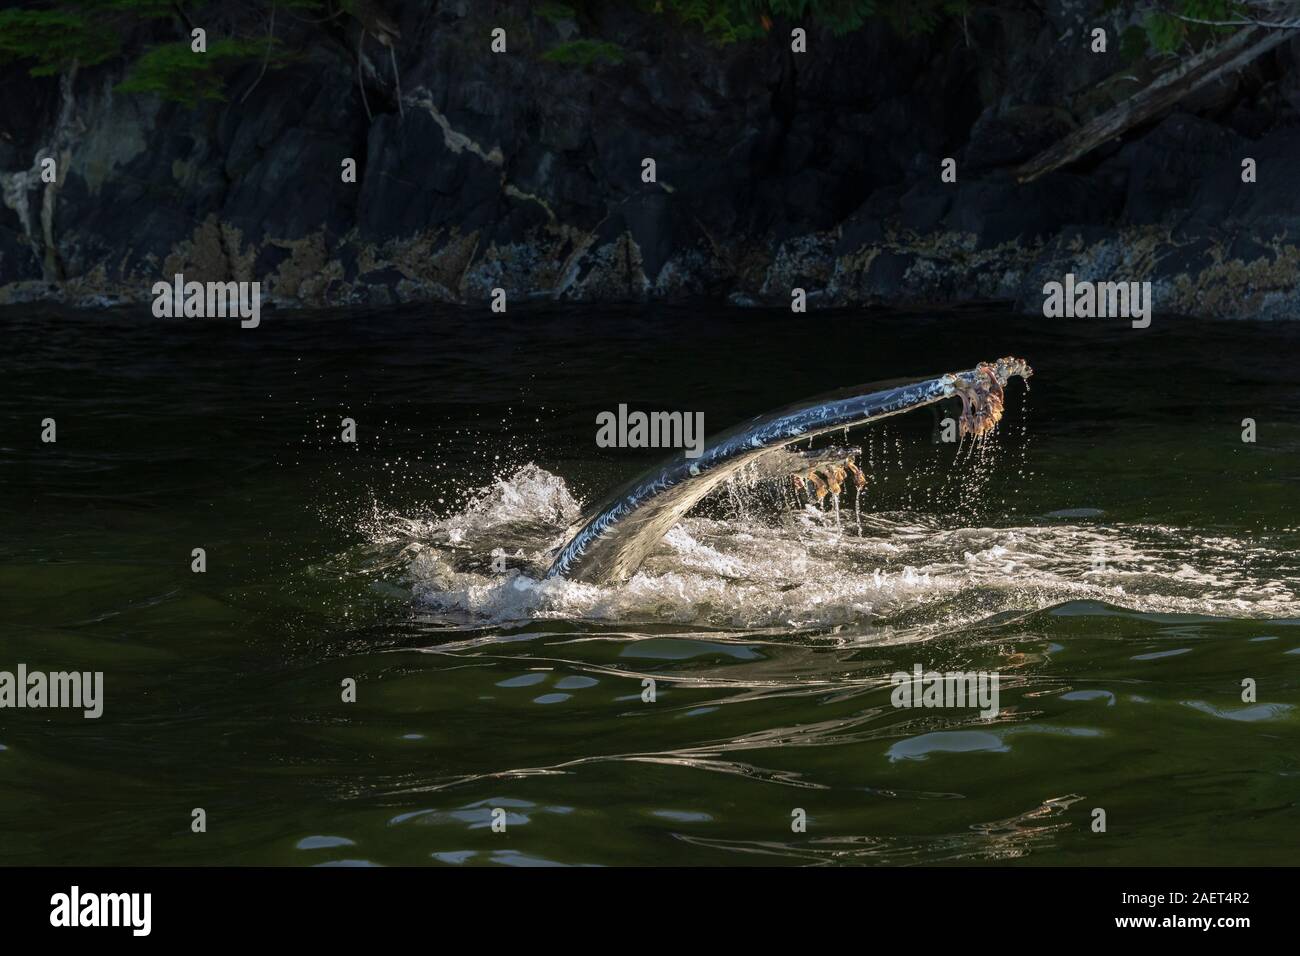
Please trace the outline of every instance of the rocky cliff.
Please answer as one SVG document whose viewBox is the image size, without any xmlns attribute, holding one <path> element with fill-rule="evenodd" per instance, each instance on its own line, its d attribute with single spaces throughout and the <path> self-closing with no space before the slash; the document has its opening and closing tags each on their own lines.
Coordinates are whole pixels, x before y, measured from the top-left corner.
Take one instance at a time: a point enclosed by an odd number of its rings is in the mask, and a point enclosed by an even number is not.
<svg viewBox="0 0 1300 956">
<path fill-rule="evenodd" d="M 77 303 L 146 299 L 161 278 L 258 280 L 272 301 L 313 306 L 423 301 L 483 302 L 499 287 L 514 302 L 536 296 L 581 301 L 709 297 L 740 303 L 789 302 L 792 287 L 806 288 L 812 307 L 855 304 L 928 305 L 1003 299 L 1037 312 L 1044 281 L 1063 277 L 1152 282 L 1157 312 L 1279 318 L 1300 315 L 1300 195 L 1290 163 L 1300 145 L 1299 43 L 1285 44 L 1235 77 L 1181 102 L 1178 109 L 1044 178 L 1020 185 L 1012 170 L 1131 85 L 1117 39 L 1131 14 L 1099 13 L 1089 0 L 1010 3 L 918 38 L 902 38 L 880 24 L 843 36 L 810 27 L 807 53 L 791 52 L 790 23 L 775 22 L 764 41 L 722 46 L 661 16 L 614 10 L 580 20 L 541 16 L 530 2 L 391 4 L 400 35 L 392 55 L 352 20 L 309 30 L 288 20 L 280 35 L 300 44 L 298 61 L 262 75 L 256 62 L 230 78 L 227 99 L 193 108 L 115 90 L 122 68 L 111 64 L 41 80 L 10 63 L 0 78 L 0 301 L 58 298 Z M 585 35 L 616 46 L 618 55 L 587 66 L 548 61 L 543 52 Z M 1112 37 L 1106 53 L 1091 52 L 1088 34 L 1099 25 Z M 57 182 L 41 181 L 43 157 L 58 159 Z M 1242 160 L 1256 159 L 1258 182 L 1242 182 Z M 495 27 L 506 30 L 506 53 L 488 48 Z M 956 159 L 957 182 L 941 181 L 941 162 Z M 356 183 L 342 181 L 346 158 L 357 161 Z M 655 159 L 655 182 L 643 182 L 644 159 Z"/>
</svg>

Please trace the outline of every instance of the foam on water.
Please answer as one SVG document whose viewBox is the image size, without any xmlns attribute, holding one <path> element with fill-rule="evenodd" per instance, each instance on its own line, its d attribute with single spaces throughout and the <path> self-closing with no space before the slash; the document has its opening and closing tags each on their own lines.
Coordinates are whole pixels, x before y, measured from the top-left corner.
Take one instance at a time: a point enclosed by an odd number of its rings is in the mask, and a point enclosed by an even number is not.
<svg viewBox="0 0 1300 956">
<path fill-rule="evenodd" d="M 532 464 L 472 495 L 468 505 L 445 516 L 412 517 L 376 514 L 364 528 L 372 544 L 389 554 L 419 605 L 439 615 L 487 623 L 539 619 L 698 623 L 740 628 L 816 629 L 849 624 L 881 628 L 904 640 L 974 623 L 1005 612 L 1038 610 L 1074 600 L 1098 601 L 1138 611 L 1234 617 L 1300 617 L 1300 558 L 1285 543 L 1207 534 L 1166 526 L 1071 522 L 1044 516 L 1036 523 L 963 527 L 958 519 L 906 512 L 861 515 L 861 534 L 849 509 L 836 516 L 811 506 L 783 511 L 742 506 L 729 518 L 690 516 L 674 527 L 638 572 L 625 584 L 603 585 L 543 577 L 548 560 L 581 515 L 581 508 L 562 479 Z M 490 554 L 497 548 L 510 557 L 508 571 L 493 571 Z M 724 492 L 733 499 L 747 489 L 732 487 Z"/>
</svg>

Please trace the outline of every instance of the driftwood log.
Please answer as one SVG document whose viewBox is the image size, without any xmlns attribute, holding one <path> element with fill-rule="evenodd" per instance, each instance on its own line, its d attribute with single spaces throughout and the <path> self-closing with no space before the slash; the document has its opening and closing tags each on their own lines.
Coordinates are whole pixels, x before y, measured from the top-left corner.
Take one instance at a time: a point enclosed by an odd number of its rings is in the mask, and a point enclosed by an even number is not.
<svg viewBox="0 0 1300 956">
<path fill-rule="evenodd" d="M 1016 170 L 1018 182 L 1026 183 L 1078 159 L 1095 148 L 1170 108 L 1186 95 L 1219 78 L 1235 73 L 1265 53 L 1297 35 L 1300 31 L 1288 24 L 1284 27 L 1256 25 L 1242 30 L 1223 42 L 1191 56 L 1173 68 L 1161 74 L 1140 91 L 1076 129 Z"/>
</svg>

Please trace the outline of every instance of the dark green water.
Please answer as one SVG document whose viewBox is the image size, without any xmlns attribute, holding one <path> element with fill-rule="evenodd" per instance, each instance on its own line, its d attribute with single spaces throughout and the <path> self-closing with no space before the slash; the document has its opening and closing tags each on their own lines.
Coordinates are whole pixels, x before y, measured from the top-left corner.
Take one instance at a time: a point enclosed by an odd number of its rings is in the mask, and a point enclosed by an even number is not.
<svg viewBox="0 0 1300 956">
<path fill-rule="evenodd" d="M 103 670 L 106 702 L 98 721 L 67 710 L 0 710 L 0 864 L 756 864 L 1006 862 L 1068 864 L 1292 863 L 1300 829 L 1300 384 L 1300 326 L 1162 320 L 1145 332 L 1104 321 L 1055 321 L 965 312 L 941 317 L 579 308 L 495 316 L 430 307 L 344 314 L 265 313 L 256 331 L 222 320 L 154 320 L 146 309 L 82 313 L 26 307 L 0 310 L 0 668 Z M 841 523 L 784 508 L 770 490 L 724 495 L 675 533 L 636 580 L 618 589 L 546 584 L 486 567 L 492 547 L 539 556 L 577 507 L 655 460 L 653 454 L 595 448 L 595 414 L 619 405 L 704 412 L 710 432 L 796 399 L 860 382 L 958 369 L 1011 352 L 1038 369 L 1027 397 L 1017 384 L 995 441 L 973 452 L 935 443 L 928 410 L 859 433 L 872 476 L 859 535 L 847 503 Z M 920 664 L 929 670 L 986 669 L 1001 674 L 1000 714 L 891 707 L 888 674 Z M 358 443 L 339 442 L 341 418 L 356 419 Z M 43 418 L 57 420 L 57 444 L 40 442 Z M 207 573 L 190 572 L 194 547 L 206 549 Z M 207 833 L 190 832 L 194 807 L 206 809 Z M 1257 420 L 1258 442 L 1240 441 L 1245 417 Z M 356 703 L 341 701 L 343 679 L 358 681 Z M 489 827 L 493 807 L 506 810 L 506 832 Z M 1258 700 L 1242 702 L 1242 679 L 1256 681 Z M 794 809 L 807 812 L 807 832 L 791 832 Z M 1106 832 L 1092 832 L 1093 808 L 1106 810 Z M 642 702 L 643 679 L 656 680 L 657 701 Z"/>
</svg>

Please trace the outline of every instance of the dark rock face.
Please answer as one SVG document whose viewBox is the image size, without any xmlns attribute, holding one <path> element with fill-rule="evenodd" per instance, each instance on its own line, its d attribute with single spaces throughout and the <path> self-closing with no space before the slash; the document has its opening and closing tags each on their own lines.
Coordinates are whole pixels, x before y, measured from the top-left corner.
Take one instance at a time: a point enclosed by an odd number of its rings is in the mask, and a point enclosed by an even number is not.
<svg viewBox="0 0 1300 956">
<path fill-rule="evenodd" d="M 41 268 L 30 246 L 21 241 L 20 235 L 10 228 L 0 227 L 0 273 L 10 278 L 10 281 L 37 280 L 41 278 Z"/>
<path fill-rule="evenodd" d="M 816 306 L 874 303 L 920 305 L 1000 298 L 1040 310 L 1042 284 L 1072 271 L 1080 278 L 1153 282 L 1158 309 L 1195 314 L 1290 317 L 1300 312 L 1300 200 L 1287 167 L 1300 146 L 1299 43 L 1284 47 L 1240 77 L 1064 170 L 1021 185 L 1013 170 L 1079 124 L 1083 102 L 1124 65 L 1117 50 L 1123 21 L 1089 0 L 1053 0 L 973 18 L 925 38 L 902 38 L 878 24 L 841 38 L 811 27 L 806 55 L 790 52 L 790 23 L 776 22 L 765 43 L 719 47 L 661 17 L 610 11 L 599 22 L 547 21 L 522 0 L 490 4 L 446 0 L 430 5 L 392 4 L 402 34 L 396 52 L 401 98 L 387 51 L 370 36 L 359 65 L 356 21 L 301 37 L 303 60 L 259 78 L 257 63 L 231 80 L 227 101 L 192 109 L 113 91 L 119 76 L 107 67 L 60 79 L 32 80 L 12 64 L 0 70 L 0 302 L 55 296 L 75 302 L 149 298 L 152 283 L 180 271 L 188 278 L 258 280 L 274 301 L 305 305 L 486 300 L 499 287 L 514 301 L 536 296 L 588 301 L 698 296 L 785 303 L 799 286 Z M 586 69 L 543 61 L 541 53 L 579 34 L 620 44 L 624 62 Z M 1108 29 L 1111 53 L 1088 50 L 1094 26 Z M 494 26 L 507 29 L 508 53 L 488 51 Z M 43 157 L 58 159 L 58 181 L 41 181 Z M 1255 159 L 1259 181 L 1243 183 L 1242 160 Z M 956 160 L 957 182 L 939 176 L 945 158 Z M 356 161 L 357 182 L 342 181 L 346 159 Z M 642 179 L 645 159 L 655 160 L 655 182 Z"/>
</svg>

